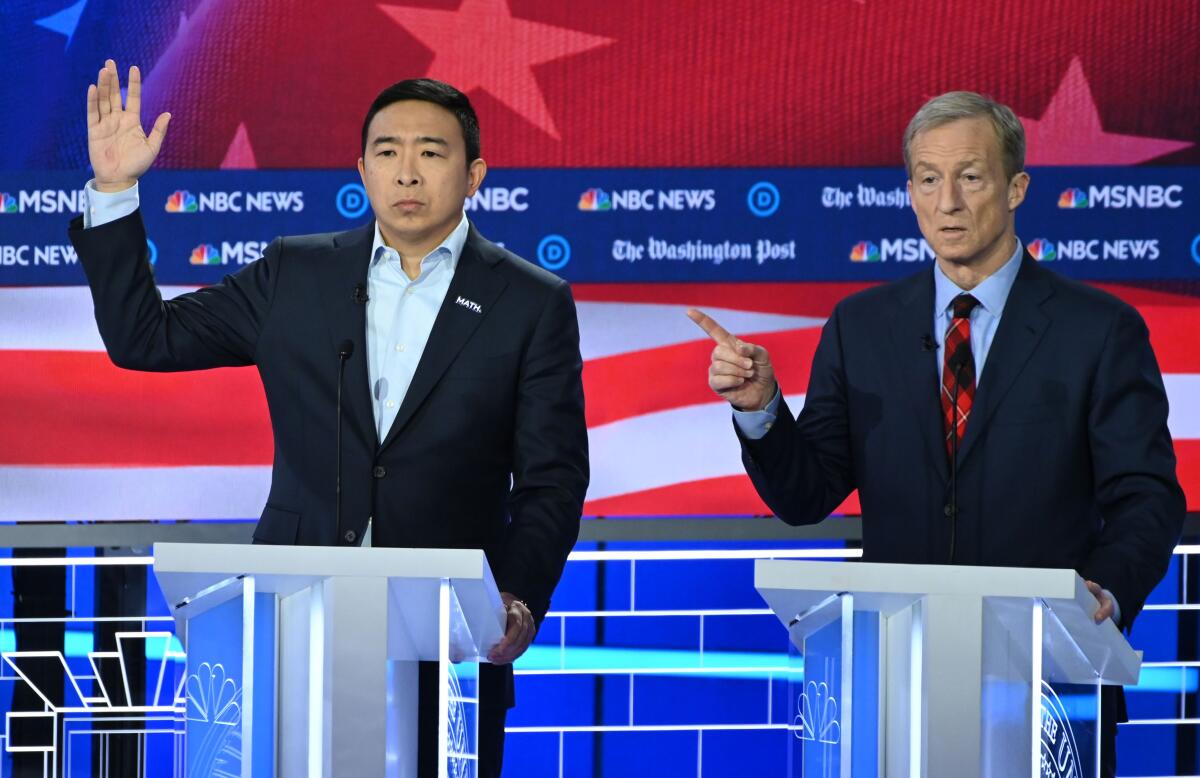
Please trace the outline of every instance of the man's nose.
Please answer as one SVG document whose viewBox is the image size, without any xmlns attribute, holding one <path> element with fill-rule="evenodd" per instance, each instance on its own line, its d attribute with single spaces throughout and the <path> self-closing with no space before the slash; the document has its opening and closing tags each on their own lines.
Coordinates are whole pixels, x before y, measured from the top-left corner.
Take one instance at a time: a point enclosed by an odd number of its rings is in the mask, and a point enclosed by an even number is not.
<svg viewBox="0 0 1200 778">
<path fill-rule="evenodd" d="M 939 211 L 945 213 L 951 213 L 955 212 L 963 207 L 963 201 L 961 189 L 956 181 L 947 180 L 939 187 L 937 201 L 937 206 Z"/>
</svg>

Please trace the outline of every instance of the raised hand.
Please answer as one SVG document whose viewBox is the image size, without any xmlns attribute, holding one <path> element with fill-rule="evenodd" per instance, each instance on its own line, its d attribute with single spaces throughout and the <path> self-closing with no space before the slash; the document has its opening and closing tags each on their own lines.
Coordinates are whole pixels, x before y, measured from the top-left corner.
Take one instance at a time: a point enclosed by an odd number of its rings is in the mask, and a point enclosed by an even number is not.
<svg viewBox="0 0 1200 778">
<path fill-rule="evenodd" d="M 140 118 L 141 78 L 139 69 L 134 65 L 129 71 L 128 94 L 123 108 L 116 63 L 109 58 L 99 73 L 97 83 L 89 86 L 87 94 L 87 120 L 89 157 L 95 176 L 95 186 L 99 191 L 112 192 L 123 190 L 134 184 L 152 164 L 162 145 L 170 118 L 169 112 L 158 116 L 149 135 L 143 131 Z"/>
<path fill-rule="evenodd" d="M 731 334 L 705 313 L 696 309 L 688 309 L 687 314 L 716 344 L 712 353 L 708 376 L 710 388 L 740 410 L 761 410 L 770 402 L 776 391 L 776 379 L 768 352 L 760 346 L 744 342 Z"/>
</svg>

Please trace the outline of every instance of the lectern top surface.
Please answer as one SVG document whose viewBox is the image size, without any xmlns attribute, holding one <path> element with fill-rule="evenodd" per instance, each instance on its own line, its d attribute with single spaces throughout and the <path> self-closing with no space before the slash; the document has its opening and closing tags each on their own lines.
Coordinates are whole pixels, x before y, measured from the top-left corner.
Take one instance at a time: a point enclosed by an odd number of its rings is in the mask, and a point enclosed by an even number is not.
<svg viewBox="0 0 1200 778">
<path fill-rule="evenodd" d="M 154 569 L 160 573 L 193 573 L 235 576 L 250 572 L 269 576 L 335 577 L 438 578 L 445 577 L 464 579 L 491 577 L 483 551 L 476 549 L 421 549 L 223 544 L 159 543 L 154 546 Z"/>
</svg>

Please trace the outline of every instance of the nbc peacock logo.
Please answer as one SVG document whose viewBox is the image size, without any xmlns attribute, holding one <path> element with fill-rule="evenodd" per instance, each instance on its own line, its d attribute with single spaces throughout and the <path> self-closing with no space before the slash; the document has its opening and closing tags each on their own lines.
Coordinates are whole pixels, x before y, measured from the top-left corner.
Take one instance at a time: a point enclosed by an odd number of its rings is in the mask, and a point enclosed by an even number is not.
<svg viewBox="0 0 1200 778">
<path fill-rule="evenodd" d="M 1089 203 L 1086 193 L 1082 190 L 1071 186 L 1062 192 L 1058 200 L 1058 208 L 1063 209 L 1081 209 L 1089 207 Z"/>
<path fill-rule="evenodd" d="M 1038 238 L 1029 243 L 1028 248 L 1029 253 L 1036 260 L 1040 262 L 1051 262 L 1057 259 L 1057 252 L 1054 243 L 1046 239 Z"/>
<path fill-rule="evenodd" d="M 850 261 L 860 263 L 872 263 L 881 261 L 881 255 L 878 246 L 870 241 L 860 241 L 853 246 L 850 252 Z"/>
<path fill-rule="evenodd" d="M 0 213 L 16 213 L 18 210 L 18 204 L 17 199 L 13 197 L 10 193 L 4 192 L 0 192 Z"/>
<path fill-rule="evenodd" d="M 203 243 L 194 248 L 189 259 L 191 265 L 218 265 L 222 263 L 220 251 L 212 244 Z"/>
<path fill-rule="evenodd" d="M 612 210 L 612 203 L 610 195 L 602 189 L 598 188 L 588 188 L 580 197 L 578 204 L 578 209 L 582 211 L 607 211 Z"/>
<path fill-rule="evenodd" d="M 198 211 L 198 206 L 196 197 L 186 190 L 177 190 L 168 197 L 166 204 L 165 210 L 170 213 L 194 213 Z"/>
</svg>

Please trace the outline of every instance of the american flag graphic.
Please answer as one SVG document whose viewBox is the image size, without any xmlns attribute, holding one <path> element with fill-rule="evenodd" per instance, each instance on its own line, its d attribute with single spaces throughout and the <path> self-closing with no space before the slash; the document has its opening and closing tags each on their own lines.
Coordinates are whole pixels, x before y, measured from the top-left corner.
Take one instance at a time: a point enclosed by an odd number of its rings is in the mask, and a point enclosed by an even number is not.
<svg viewBox="0 0 1200 778">
<path fill-rule="evenodd" d="M 262 389 L 254 368 L 233 368 L 182 374 L 145 374 L 114 368 L 102 350 L 86 287 L 0 289 L 0 360 L 5 378 L 0 394 L 0 520 L 37 520 L 243 518 L 256 516 L 265 501 L 270 474 L 272 439 Z M 711 344 L 683 314 L 688 306 L 701 306 L 727 327 L 775 354 L 780 382 L 794 407 L 800 407 L 821 325 L 839 299 L 861 287 L 849 284 L 582 284 L 575 287 L 579 311 L 593 474 L 585 511 L 590 515 L 768 515 L 744 475 L 727 408 L 707 388 L 706 371 Z M 1200 351 L 1195 345 L 1200 309 L 1192 296 L 1108 284 L 1104 288 L 1137 306 L 1149 325 L 1172 408 L 1169 421 L 1191 510 L 1200 508 Z M 853 496 L 841 510 L 854 513 L 858 506 Z"/>
<path fill-rule="evenodd" d="M 355 162 L 362 113 L 380 87 L 404 77 L 427 75 L 451 81 L 470 95 L 482 118 L 484 155 L 494 167 L 826 167 L 898 165 L 900 135 L 912 112 L 929 96 L 960 87 L 985 92 L 1012 106 L 1027 126 L 1030 165 L 1200 165 L 1200 5 L 1191 0 L 1136 3 L 1064 0 L 1050 8 L 1040 0 L 905 2 L 897 0 L 769 0 L 748 4 L 608 0 L 602 3 L 544 3 L 531 0 L 444 0 L 328 3 L 297 0 L 175 0 L 147 5 L 126 0 L 5 2 L 0 35 L 21 76 L 0 83 L 0 169 L 85 171 L 83 92 L 106 56 L 145 73 L 144 123 L 165 109 L 174 115 L 159 169 L 348 168 Z M 115 369 L 102 351 L 86 286 L 0 288 L 0 521 L 243 518 L 258 516 L 267 491 L 272 443 L 262 390 L 252 368 L 154 376 Z M 863 286 L 856 283 L 577 284 L 593 477 L 585 512 L 591 515 L 767 514 L 742 471 L 727 408 L 707 390 L 705 372 L 711 345 L 683 314 L 688 306 L 702 307 L 730 330 L 771 350 L 793 407 L 799 407 L 821 325 L 839 299 Z M 1170 423 L 1191 511 L 1200 506 L 1200 274 L 1156 283 L 1102 285 L 1139 309 L 1149 325 L 1171 403 Z"/>
</svg>

